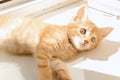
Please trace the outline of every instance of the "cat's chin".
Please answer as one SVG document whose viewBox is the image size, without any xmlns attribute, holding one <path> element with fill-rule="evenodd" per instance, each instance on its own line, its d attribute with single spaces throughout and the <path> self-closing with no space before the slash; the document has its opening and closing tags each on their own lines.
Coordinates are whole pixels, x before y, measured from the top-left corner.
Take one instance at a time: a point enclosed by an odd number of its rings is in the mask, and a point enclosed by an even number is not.
<svg viewBox="0 0 120 80">
<path fill-rule="evenodd" d="M 75 48 L 79 51 L 85 51 L 95 48 L 88 45 L 78 45 L 80 46 L 75 46 Z"/>
<path fill-rule="evenodd" d="M 76 49 L 79 51 L 86 51 L 90 49 L 88 49 Z"/>
<path fill-rule="evenodd" d="M 78 52 L 79 50 L 79 52 L 91 50 L 91 48 L 89 49 L 77 49 Z"/>
</svg>

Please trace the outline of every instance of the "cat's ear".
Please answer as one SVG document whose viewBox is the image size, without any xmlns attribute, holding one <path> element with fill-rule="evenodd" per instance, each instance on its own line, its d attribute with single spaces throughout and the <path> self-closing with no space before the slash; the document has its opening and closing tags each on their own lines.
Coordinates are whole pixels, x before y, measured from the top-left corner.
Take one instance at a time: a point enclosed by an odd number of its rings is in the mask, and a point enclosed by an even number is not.
<svg viewBox="0 0 120 80">
<path fill-rule="evenodd" d="M 100 38 L 100 40 L 106 37 L 113 29 L 112 27 L 107 27 L 105 28 L 99 28 Z"/>
<path fill-rule="evenodd" d="M 76 22 L 83 21 L 84 21 L 88 19 L 87 10 L 87 6 L 85 5 L 83 5 L 78 11 L 76 15 L 73 19 L 73 21 L 78 21 Z"/>
</svg>

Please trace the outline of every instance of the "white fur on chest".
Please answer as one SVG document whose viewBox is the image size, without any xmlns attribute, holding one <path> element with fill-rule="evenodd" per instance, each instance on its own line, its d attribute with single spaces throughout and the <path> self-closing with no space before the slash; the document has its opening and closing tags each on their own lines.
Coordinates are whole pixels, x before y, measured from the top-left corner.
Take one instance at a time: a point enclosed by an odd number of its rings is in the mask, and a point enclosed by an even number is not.
<svg viewBox="0 0 120 80">
<path fill-rule="evenodd" d="M 84 40 L 79 37 L 75 36 L 73 39 L 73 43 L 75 47 L 79 50 L 83 50 L 91 48 L 90 47 L 90 45 L 89 44 L 83 45 L 84 44 Z"/>
</svg>

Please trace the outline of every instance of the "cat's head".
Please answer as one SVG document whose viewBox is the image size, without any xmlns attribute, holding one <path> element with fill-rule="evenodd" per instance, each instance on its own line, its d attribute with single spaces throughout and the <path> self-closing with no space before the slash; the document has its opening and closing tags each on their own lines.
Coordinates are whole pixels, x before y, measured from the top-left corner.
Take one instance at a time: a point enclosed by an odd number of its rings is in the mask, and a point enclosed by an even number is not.
<svg viewBox="0 0 120 80">
<path fill-rule="evenodd" d="M 70 22 L 68 29 L 68 36 L 72 44 L 76 49 L 80 51 L 87 50 L 91 49 L 97 46 L 97 44 L 111 32 L 113 28 L 111 27 L 102 28 L 98 28 L 94 23 L 89 20 L 85 13 L 85 7 L 83 6 L 78 12 L 77 16 L 73 19 L 75 21 L 71 23 Z"/>
</svg>

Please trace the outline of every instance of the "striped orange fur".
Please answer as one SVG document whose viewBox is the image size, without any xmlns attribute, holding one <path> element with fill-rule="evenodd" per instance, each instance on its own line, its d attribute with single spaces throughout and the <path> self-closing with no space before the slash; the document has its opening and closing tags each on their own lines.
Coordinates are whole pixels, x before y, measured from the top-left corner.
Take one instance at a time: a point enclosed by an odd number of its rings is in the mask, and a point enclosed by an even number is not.
<svg viewBox="0 0 120 80">
<path fill-rule="evenodd" d="M 45 23 L 40 21 L 36 19 L 30 18 L 26 18 L 5 16 L 1 15 L 0 18 L 0 49 L 7 51 L 10 53 L 22 55 L 23 54 L 33 54 L 37 62 L 38 69 L 39 73 L 40 80 L 52 80 L 53 78 L 52 74 L 53 72 L 56 73 L 57 77 L 58 80 L 72 80 L 70 76 L 64 61 L 68 61 L 71 60 L 79 54 L 80 54 L 81 51 L 89 50 L 97 46 L 98 43 L 111 32 L 112 28 L 109 27 L 105 28 L 99 28 L 92 22 L 87 18 L 87 19 L 83 21 L 82 19 L 84 16 L 84 8 L 86 7 L 82 7 L 78 12 L 77 16 L 73 19 L 73 22 L 72 22 L 67 25 L 62 26 L 50 24 Z"/>
</svg>

